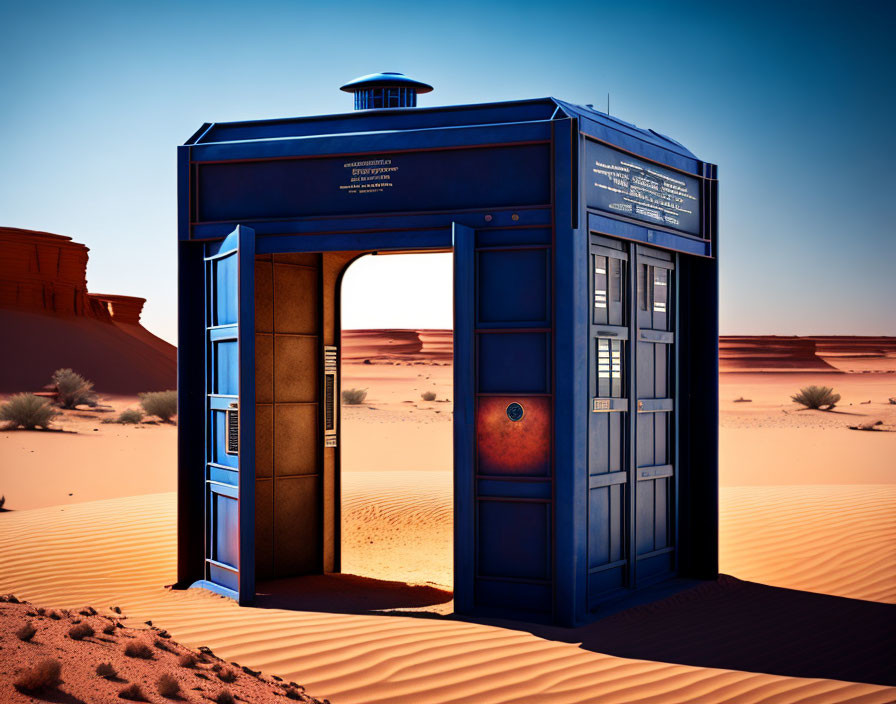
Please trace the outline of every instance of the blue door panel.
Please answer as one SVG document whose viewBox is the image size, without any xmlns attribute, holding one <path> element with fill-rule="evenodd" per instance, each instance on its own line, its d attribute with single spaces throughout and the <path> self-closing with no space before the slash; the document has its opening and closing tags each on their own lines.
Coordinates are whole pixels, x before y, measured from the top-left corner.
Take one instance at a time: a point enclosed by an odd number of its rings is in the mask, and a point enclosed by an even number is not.
<svg viewBox="0 0 896 704">
<path fill-rule="evenodd" d="M 211 538 L 211 559 L 217 562 L 234 567 L 239 568 L 238 512 L 238 500 L 228 496 L 210 491 L 209 501 L 210 505 L 211 528 L 210 532 Z"/>
<path fill-rule="evenodd" d="M 205 579 L 198 584 L 246 602 L 254 598 L 254 536 L 251 531 L 254 508 L 254 403 L 247 402 L 246 413 L 239 406 L 243 399 L 254 399 L 254 232 L 241 226 L 222 241 L 207 244 L 205 252 L 205 333 L 206 355 L 205 386 L 206 457 L 205 476 Z"/>
<path fill-rule="evenodd" d="M 207 570 L 207 578 L 211 583 L 222 587 L 233 592 L 238 592 L 239 588 L 239 574 L 237 571 L 224 568 L 213 564 L 209 564 Z"/>
<path fill-rule="evenodd" d="M 212 393 L 223 395 L 230 395 L 237 396 L 239 392 L 239 346 L 236 340 L 212 342 L 213 380 Z"/>
<path fill-rule="evenodd" d="M 479 322 L 486 326 L 491 323 L 501 326 L 524 323 L 545 324 L 549 317 L 549 248 L 512 250 L 483 250 L 478 253 L 478 277 Z"/>
<path fill-rule="evenodd" d="M 237 324 L 238 291 L 237 278 L 238 271 L 237 262 L 238 256 L 234 254 L 214 261 L 212 265 L 214 285 L 214 319 L 213 326 Z"/>
<path fill-rule="evenodd" d="M 505 500 L 499 501 L 482 499 L 479 503 L 479 560 L 478 573 L 483 576 L 547 580 L 550 576 L 550 547 L 549 543 L 550 529 L 550 508 L 548 502 L 520 502 Z"/>
<path fill-rule="evenodd" d="M 605 486 L 589 490 L 589 528 L 588 549 L 589 557 L 588 564 L 589 568 L 600 566 L 610 562 L 610 536 L 609 529 L 611 521 L 610 486 Z"/>
<path fill-rule="evenodd" d="M 550 614 L 552 606 L 552 588 L 550 584 L 540 584 L 512 582 L 482 578 L 477 581 L 476 596 L 477 605 L 499 612 L 529 612 L 537 614 Z"/>
<path fill-rule="evenodd" d="M 479 377 L 479 392 L 484 393 L 547 393 L 550 388 L 550 337 L 549 333 L 503 332 L 502 333 L 478 335 Z"/>
<path fill-rule="evenodd" d="M 208 481 L 219 483 L 230 486 L 238 487 L 239 472 L 238 471 L 226 469 L 215 465 L 209 465 L 208 472 Z"/>
</svg>

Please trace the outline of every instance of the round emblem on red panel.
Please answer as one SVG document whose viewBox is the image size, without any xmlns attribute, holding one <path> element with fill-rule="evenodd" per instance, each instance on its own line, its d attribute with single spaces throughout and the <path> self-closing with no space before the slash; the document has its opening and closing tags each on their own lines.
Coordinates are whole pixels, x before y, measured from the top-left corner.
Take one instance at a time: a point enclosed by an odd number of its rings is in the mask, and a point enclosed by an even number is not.
<svg viewBox="0 0 896 704">
<path fill-rule="evenodd" d="M 508 405 L 506 411 L 508 418 L 512 421 L 516 422 L 522 419 L 524 414 L 524 410 L 521 404 L 515 402 Z"/>
</svg>

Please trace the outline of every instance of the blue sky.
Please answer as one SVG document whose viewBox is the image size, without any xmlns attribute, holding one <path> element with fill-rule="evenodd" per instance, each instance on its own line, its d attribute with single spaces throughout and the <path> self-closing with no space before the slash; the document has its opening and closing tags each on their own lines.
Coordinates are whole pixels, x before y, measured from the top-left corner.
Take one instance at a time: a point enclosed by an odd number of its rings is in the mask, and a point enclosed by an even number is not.
<svg viewBox="0 0 896 704">
<path fill-rule="evenodd" d="M 351 109 L 351 98 L 337 87 L 362 73 L 399 70 L 436 86 L 421 105 L 468 103 L 551 95 L 604 109 L 609 91 L 611 114 L 675 137 L 702 158 L 720 164 L 721 331 L 728 334 L 896 334 L 894 264 L 896 260 L 894 88 L 896 3 L 550 2 L 342 3 L 311 5 L 295 2 L 0 2 L 0 224 L 63 233 L 91 247 L 88 281 L 91 291 L 146 296 L 145 325 L 171 341 L 175 339 L 175 149 L 203 122 L 340 112 Z M 410 316 L 407 324 L 439 326 Z"/>
</svg>

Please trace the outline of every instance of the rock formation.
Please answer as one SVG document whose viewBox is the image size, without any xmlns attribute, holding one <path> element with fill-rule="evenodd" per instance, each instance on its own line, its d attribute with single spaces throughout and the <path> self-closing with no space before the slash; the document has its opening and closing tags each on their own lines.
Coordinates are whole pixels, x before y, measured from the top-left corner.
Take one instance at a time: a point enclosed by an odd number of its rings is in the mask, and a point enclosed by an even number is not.
<svg viewBox="0 0 896 704">
<path fill-rule="evenodd" d="M 144 391 L 176 388 L 176 348 L 140 326 L 140 316 L 146 299 L 127 296 L 88 293 L 86 277 L 88 248 L 66 236 L 16 228 L 0 227 L 0 327 L 3 331 L 3 363 L 0 367 L 0 393 L 35 390 L 48 383 L 54 369 L 70 367 L 92 380 L 100 392 L 129 394 Z"/>
</svg>

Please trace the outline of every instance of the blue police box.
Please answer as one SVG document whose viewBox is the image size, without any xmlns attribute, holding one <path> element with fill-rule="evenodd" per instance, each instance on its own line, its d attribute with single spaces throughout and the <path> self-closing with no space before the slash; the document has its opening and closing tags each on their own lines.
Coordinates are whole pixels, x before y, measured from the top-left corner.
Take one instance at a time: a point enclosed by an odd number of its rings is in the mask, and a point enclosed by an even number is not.
<svg viewBox="0 0 896 704">
<path fill-rule="evenodd" d="M 454 585 L 455 611 L 576 626 L 664 581 L 715 578 L 718 570 L 718 361 L 717 170 L 674 140 L 600 112 L 552 98 L 446 107 L 416 107 L 417 95 L 432 88 L 395 72 L 361 77 L 342 88 L 354 94 L 356 111 L 346 114 L 204 125 L 178 150 L 179 363 L 178 581 L 253 603 L 257 580 L 340 571 L 339 294 L 342 273 L 355 258 L 373 252 L 454 252 Z"/>
</svg>

